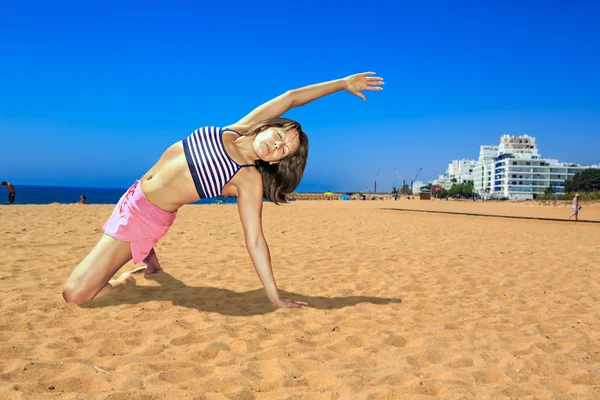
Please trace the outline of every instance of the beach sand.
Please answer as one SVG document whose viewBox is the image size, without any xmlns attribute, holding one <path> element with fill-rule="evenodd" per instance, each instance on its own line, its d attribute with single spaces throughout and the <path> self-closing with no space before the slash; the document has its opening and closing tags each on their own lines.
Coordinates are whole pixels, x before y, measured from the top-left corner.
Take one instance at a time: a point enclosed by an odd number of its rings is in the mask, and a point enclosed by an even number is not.
<svg viewBox="0 0 600 400">
<path fill-rule="evenodd" d="M 140 278 L 120 294 L 82 307 L 64 303 L 61 288 L 76 264 L 96 245 L 113 205 L 32 205 L 0 207 L 0 399 L 373 399 L 600 399 L 600 224 L 485 217 L 388 210 L 394 208 L 557 218 L 566 219 L 570 213 L 569 205 L 545 206 L 528 204 L 406 200 L 400 201 L 300 201 L 280 206 L 264 204 L 264 227 L 280 291 L 285 297 L 310 303 L 309 309 L 274 309 L 268 302 L 245 248 L 236 205 L 195 205 L 182 208 L 172 229 L 156 248 L 165 272 Z M 584 205 L 580 218 L 600 221 L 600 204 Z M 121 271 L 134 268 L 130 262 Z"/>
</svg>

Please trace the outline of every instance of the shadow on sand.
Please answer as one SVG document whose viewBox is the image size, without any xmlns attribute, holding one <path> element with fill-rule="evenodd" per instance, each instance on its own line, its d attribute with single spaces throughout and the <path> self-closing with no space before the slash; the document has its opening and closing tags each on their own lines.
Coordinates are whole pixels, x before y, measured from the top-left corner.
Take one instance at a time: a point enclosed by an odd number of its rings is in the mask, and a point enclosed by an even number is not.
<svg viewBox="0 0 600 400">
<path fill-rule="evenodd" d="M 200 311 L 212 312 L 230 316 L 250 316 L 270 313 L 276 310 L 268 301 L 262 288 L 244 292 L 237 292 L 221 288 L 188 286 L 165 271 L 158 274 L 148 274 L 144 278 L 153 280 L 161 286 L 137 286 L 133 284 L 117 296 L 99 299 L 80 307 L 87 308 L 100 308 L 125 304 L 137 304 L 152 301 L 171 301 L 173 305 L 194 308 Z M 360 303 L 385 304 L 398 304 L 403 303 L 401 299 L 360 296 L 335 297 L 311 296 L 280 290 L 280 294 L 283 298 L 287 298 L 308 303 L 310 308 L 323 309 L 337 309 L 356 305 Z"/>
</svg>

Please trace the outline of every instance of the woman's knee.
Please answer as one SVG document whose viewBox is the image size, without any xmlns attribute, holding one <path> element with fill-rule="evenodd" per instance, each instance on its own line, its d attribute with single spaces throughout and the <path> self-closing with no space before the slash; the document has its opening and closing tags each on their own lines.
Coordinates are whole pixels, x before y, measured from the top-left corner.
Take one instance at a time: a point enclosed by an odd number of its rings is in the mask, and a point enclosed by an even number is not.
<svg viewBox="0 0 600 400">
<path fill-rule="evenodd" d="M 88 291 L 82 290 L 78 287 L 74 285 L 69 282 L 63 287 L 63 296 L 64 300 L 68 303 L 75 304 L 84 304 L 90 302 L 93 298 Z"/>
</svg>

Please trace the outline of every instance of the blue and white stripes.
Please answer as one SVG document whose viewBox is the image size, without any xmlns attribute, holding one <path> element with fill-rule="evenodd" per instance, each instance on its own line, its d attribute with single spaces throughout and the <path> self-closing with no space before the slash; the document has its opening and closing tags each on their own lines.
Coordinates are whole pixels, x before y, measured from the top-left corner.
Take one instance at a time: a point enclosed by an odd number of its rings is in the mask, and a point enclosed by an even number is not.
<svg viewBox="0 0 600 400">
<path fill-rule="evenodd" d="M 225 149 L 222 137 L 223 128 L 214 127 L 203 127 L 193 132 L 192 134 L 182 141 L 187 162 L 200 198 L 208 198 L 222 195 L 222 189 L 233 177 L 238 172 L 241 167 L 251 166 L 254 164 L 240 165 L 233 160 L 228 154 Z"/>
</svg>

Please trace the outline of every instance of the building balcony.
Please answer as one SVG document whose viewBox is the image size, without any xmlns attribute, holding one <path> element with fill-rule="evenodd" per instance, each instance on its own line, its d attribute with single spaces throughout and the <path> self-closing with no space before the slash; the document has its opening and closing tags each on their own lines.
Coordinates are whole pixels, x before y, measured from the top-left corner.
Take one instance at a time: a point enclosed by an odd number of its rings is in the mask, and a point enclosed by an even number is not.
<svg viewBox="0 0 600 400">
<path fill-rule="evenodd" d="M 534 174 L 536 175 L 522 173 L 518 174 L 510 174 L 505 173 L 501 174 L 497 174 L 493 177 L 497 180 L 520 180 L 527 179 L 525 180 L 544 181 L 563 181 L 568 180 L 572 178 L 564 175 L 553 175 L 555 176 L 540 174 Z"/>
<path fill-rule="evenodd" d="M 529 188 L 513 187 L 509 186 L 506 190 L 510 193 L 531 193 L 533 192 L 531 188 Z"/>
<path fill-rule="evenodd" d="M 529 165 L 525 162 L 519 163 L 512 161 L 509 166 L 510 168 L 514 168 L 525 167 L 535 169 L 549 169 L 548 165 L 544 165 L 534 164 L 530 163 Z"/>
<path fill-rule="evenodd" d="M 562 181 L 569 180 L 565 177 L 547 177 L 539 176 L 541 177 L 529 176 L 525 176 L 527 175 L 512 177 L 514 176 L 510 175 L 509 176 L 498 178 L 499 179 L 517 180 L 518 179 L 523 180 L 521 179 L 526 179 L 529 181 L 540 181 L 544 182 L 551 181 Z"/>
</svg>

